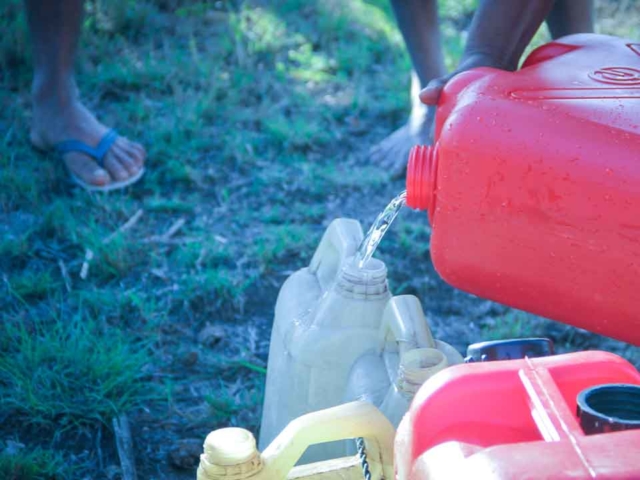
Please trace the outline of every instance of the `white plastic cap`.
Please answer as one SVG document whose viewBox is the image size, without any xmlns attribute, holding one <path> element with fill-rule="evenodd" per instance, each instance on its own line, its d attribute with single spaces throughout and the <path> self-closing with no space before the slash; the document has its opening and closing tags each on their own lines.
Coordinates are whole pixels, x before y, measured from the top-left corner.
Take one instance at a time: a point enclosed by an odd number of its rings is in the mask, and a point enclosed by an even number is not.
<svg viewBox="0 0 640 480">
<path fill-rule="evenodd" d="M 224 428 L 212 432 L 206 437 L 204 445 L 204 453 L 201 457 L 200 467 L 198 471 L 198 479 L 246 478 L 255 474 L 263 467 L 253 434 L 247 430 L 240 428 Z"/>
</svg>

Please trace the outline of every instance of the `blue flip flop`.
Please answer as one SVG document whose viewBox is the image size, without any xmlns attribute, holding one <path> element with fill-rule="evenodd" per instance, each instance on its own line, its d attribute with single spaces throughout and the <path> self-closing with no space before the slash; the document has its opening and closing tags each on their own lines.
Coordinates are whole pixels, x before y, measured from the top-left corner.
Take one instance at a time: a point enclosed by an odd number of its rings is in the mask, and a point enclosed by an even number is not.
<svg viewBox="0 0 640 480">
<path fill-rule="evenodd" d="M 102 169 L 104 167 L 104 158 L 111 147 L 119 136 L 115 129 L 110 129 L 102 138 L 96 147 L 92 147 L 81 141 L 72 139 L 61 142 L 52 147 L 59 156 L 72 152 L 80 152 L 85 154 L 94 159 Z M 144 167 L 133 176 L 124 181 L 116 182 L 112 182 L 106 185 L 94 185 L 84 181 L 71 172 L 70 175 L 73 181 L 87 191 L 96 191 L 105 192 L 124 188 L 136 182 L 141 178 L 145 171 Z"/>
</svg>

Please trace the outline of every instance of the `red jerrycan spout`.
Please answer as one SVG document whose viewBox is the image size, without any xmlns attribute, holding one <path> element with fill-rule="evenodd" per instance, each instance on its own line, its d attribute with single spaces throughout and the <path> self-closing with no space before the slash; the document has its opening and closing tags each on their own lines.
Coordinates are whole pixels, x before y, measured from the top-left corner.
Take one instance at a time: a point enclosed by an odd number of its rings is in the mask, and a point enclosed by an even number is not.
<svg viewBox="0 0 640 480">
<path fill-rule="evenodd" d="M 414 209 L 427 211 L 432 218 L 435 200 L 435 188 L 437 161 L 435 146 L 431 146 L 417 145 L 412 148 L 409 155 L 406 180 L 407 202 L 407 206 Z"/>
</svg>

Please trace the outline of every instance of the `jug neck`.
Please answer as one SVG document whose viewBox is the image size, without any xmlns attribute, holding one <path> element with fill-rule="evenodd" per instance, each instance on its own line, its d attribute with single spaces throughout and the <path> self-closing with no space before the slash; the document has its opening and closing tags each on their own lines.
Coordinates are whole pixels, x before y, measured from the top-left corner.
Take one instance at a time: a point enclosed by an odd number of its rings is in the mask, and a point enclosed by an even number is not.
<svg viewBox="0 0 640 480">
<path fill-rule="evenodd" d="M 436 178 L 438 159 L 437 151 L 439 146 L 437 143 L 433 146 L 416 145 L 412 148 L 409 155 L 406 180 L 407 204 L 410 208 L 427 211 L 431 218 L 433 214 L 435 203 Z"/>
<path fill-rule="evenodd" d="M 348 298 L 367 300 L 375 300 L 389 296 L 387 281 L 387 270 L 385 264 L 381 261 L 377 259 L 371 259 L 363 268 L 359 268 L 352 259 L 348 259 L 336 278 L 335 289 L 339 294 Z"/>
<path fill-rule="evenodd" d="M 447 360 L 444 354 L 435 348 L 419 348 L 408 351 L 402 356 L 398 371 L 398 376 L 396 381 L 396 385 L 399 391 L 407 398 L 412 398 L 417 392 L 424 382 L 448 365 Z"/>
</svg>

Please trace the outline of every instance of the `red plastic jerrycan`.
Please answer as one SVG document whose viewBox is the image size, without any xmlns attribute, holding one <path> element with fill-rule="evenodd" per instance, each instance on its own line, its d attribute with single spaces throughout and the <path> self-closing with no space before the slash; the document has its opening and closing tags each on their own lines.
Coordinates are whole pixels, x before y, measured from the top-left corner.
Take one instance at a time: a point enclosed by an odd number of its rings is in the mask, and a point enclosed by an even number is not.
<svg viewBox="0 0 640 480">
<path fill-rule="evenodd" d="M 607 415 L 626 416 L 632 428 L 640 425 L 640 373 L 627 361 L 610 353 L 591 351 L 539 358 L 466 364 L 451 367 L 438 373 L 422 386 L 399 427 L 395 442 L 395 466 L 398 480 L 482 479 L 486 480 L 563 479 L 640 479 L 640 429 L 608 432 L 605 424 L 595 435 L 585 429 L 584 419 L 577 416 L 577 397 L 583 392 L 608 390 L 611 395 L 594 399 L 591 404 Z M 601 384 L 623 384 L 632 396 L 616 395 L 616 388 L 621 386 Z"/>
<path fill-rule="evenodd" d="M 640 346 L 640 143 L 640 43 L 602 35 L 586 34 L 567 37 L 534 50 L 519 71 L 509 72 L 483 67 L 458 75 L 446 87 L 440 99 L 436 122 L 436 141 L 433 147 L 415 147 L 410 156 L 407 175 L 408 206 L 427 211 L 432 225 L 431 256 L 437 271 L 448 283 L 468 292 Z"/>
</svg>

